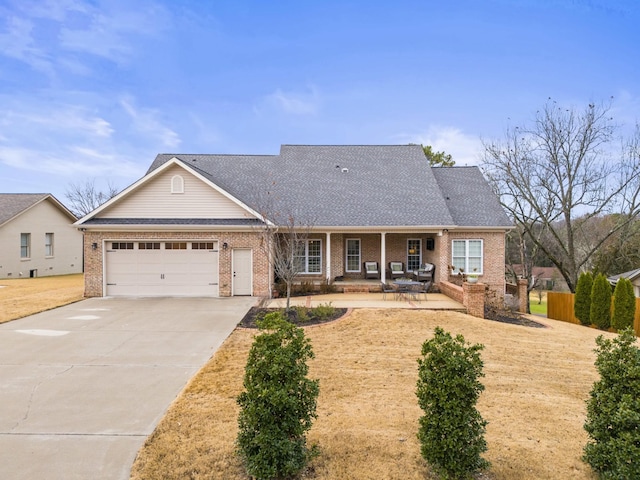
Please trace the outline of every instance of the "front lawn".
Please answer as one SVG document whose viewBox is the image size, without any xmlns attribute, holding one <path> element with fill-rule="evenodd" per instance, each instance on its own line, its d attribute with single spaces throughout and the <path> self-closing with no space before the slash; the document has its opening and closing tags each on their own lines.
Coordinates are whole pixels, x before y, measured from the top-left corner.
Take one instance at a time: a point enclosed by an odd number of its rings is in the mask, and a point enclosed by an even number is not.
<svg viewBox="0 0 640 480">
<path fill-rule="evenodd" d="M 309 434 L 309 442 L 318 444 L 321 454 L 312 463 L 304 478 L 323 479 L 430 479 L 428 469 L 420 456 L 416 434 L 421 413 L 416 400 L 417 362 L 423 340 L 432 337 L 434 328 L 440 326 L 454 334 L 461 333 L 469 343 L 482 343 L 486 388 L 477 407 L 489 423 L 486 436 L 488 447 L 485 457 L 494 464 L 484 479 L 594 479 L 589 467 L 580 460 L 587 436 L 582 427 L 586 414 L 585 401 L 597 375 L 593 365 L 595 338 L 601 332 L 551 320 L 544 320 L 553 328 L 533 328 L 478 319 L 460 313 L 412 310 L 358 309 L 336 322 L 305 328 L 306 334 L 311 340 L 317 358 L 310 362 L 311 378 L 320 378 L 319 416 Z M 209 362 L 193 379 L 169 410 L 139 454 L 132 470 L 132 479 L 248 479 L 234 452 L 238 407 L 235 400 L 241 390 L 244 368 L 255 330 L 237 329 Z"/>
<path fill-rule="evenodd" d="M 70 275 L 54 276 L 32 278 L 22 278 L 0 279 L 0 323 L 12 320 L 81 300 L 84 292 L 83 274 L 74 274 Z"/>
<path fill-rule="evenodd" d="M 531 313 L 534 314 L 546 316 L 547 314 L 547 291 L 542 292 L 542 298 L 541 302 L 537 291 L 532 291 L 529 296 L 530 306 Z"/>
</svg>

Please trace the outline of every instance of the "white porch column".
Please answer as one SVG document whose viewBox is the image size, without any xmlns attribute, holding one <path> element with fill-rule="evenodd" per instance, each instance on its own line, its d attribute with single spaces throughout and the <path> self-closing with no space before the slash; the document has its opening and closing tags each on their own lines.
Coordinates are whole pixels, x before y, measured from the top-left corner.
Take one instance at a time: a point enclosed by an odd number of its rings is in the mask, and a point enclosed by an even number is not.
<svg viewBox="0 0 640 480">
<path fill-rule="evenodd" d="M 382 283 L 386 283 L 386 233 L 382 231 L 381 236 L 381 266 L 380 264 L 381 272 L 381 281 Z"/>
<path fill-rule="evenodd" d="M 325 248 L 326 256 L 326 269 L 325 267 L 327 281 L 330 282 L 331 280 L 331 233 L 327 231 L 326 236 L 326 250 Z"/>
</svg>

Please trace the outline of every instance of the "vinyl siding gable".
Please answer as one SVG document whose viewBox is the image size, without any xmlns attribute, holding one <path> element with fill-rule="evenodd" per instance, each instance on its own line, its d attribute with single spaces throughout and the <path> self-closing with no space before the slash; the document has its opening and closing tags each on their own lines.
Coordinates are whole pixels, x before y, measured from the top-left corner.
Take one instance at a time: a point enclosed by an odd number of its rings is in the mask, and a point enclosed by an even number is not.
<svg viewBox="0 0 640 480">
<path fill-rule="evenodd" d="M 251 217 L 250 213 L 232 200 L 228 198 L 182 167 L 173 166 L 133 191 L 119 201 L 100 213 L 99 218 L 231 218 L 235 219 Z M 174 186 L 179 186 L 180 182 L 174 182 L 175 175 L 183 178 L 183 193 L 172 193 L 172 181 Z"/>
</svg>

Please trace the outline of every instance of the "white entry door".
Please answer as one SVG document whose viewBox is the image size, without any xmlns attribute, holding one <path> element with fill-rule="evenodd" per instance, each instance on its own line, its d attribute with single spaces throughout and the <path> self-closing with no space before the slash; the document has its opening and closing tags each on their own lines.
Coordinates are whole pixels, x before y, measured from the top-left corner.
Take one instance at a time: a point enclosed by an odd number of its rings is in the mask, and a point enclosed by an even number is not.
<svg viewBox="0 0 640 480">
<path fill-rule="evenodd" d="M 240 296 L 244 295 L 248 296 L 252 295 L 252 249 L 234 249 L 232 254 L 233 294 L 235 296 Z"/>
</svg>

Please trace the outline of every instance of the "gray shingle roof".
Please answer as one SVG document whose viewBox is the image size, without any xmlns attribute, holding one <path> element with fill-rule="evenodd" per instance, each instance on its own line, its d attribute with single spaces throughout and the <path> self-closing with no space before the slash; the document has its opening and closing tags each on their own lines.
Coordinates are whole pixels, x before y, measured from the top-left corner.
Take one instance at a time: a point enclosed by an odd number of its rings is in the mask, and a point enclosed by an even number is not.
<svg viewBox="0 0 640 480">
<path fill-rule="evenodd" d="M 510 227 L 510 222 L 478 168 L 470 167 L 430 168 L 421 147 L 417 145 L 393 145 L 389 146 L 361 145 L 331 146 L 283 145 L 279 155 L 215 155 L 159 154 L 149 168 L 151 172 L 174 157 L 258 212 L 269 214 L 277 212 L 283 215 L 294 214 L 298 224 L 310 223 L 315 226 L 368 227 L 417 226 L 446 228 L 455 226 Z"/>
<path fill-rule="evenodd" d="M 26 194 L 20 193 L 16 194 L 0 193 L 0 225 L 2 225 L 22 212 L 49 196 L 50 195 L 45 193 L 35 194 Z"/>
<path fill-rule="evenodd" d="M 626 278 L 630 280 L 633 280 L 639 276 L 640 276 L 640 268 L 633 270 L 615 275 L 608 277 L 608 281 L 611 283 L 615 284 L 621 278 Z"/>
<path fill-rule="evenodd" d="M 260 220 L 244 218 L 238 219 L 193 218 L 94 218 L 83 222 L 83 225 L 103 225 L 107 226 L 120 225 L 191 225 L 222 226 L 244 226 L 265 225 Z"/>
<path fill-rule="evenodd" d="M 509 227 L 514 226 L 500 204 L 498 198 L 494 193 L 478 167 L 440 167 L 431 169 L 440 187 L 452 218 L 457 226 L 467 226 L 471 227 L 482 226 Z"/>
</svg>

